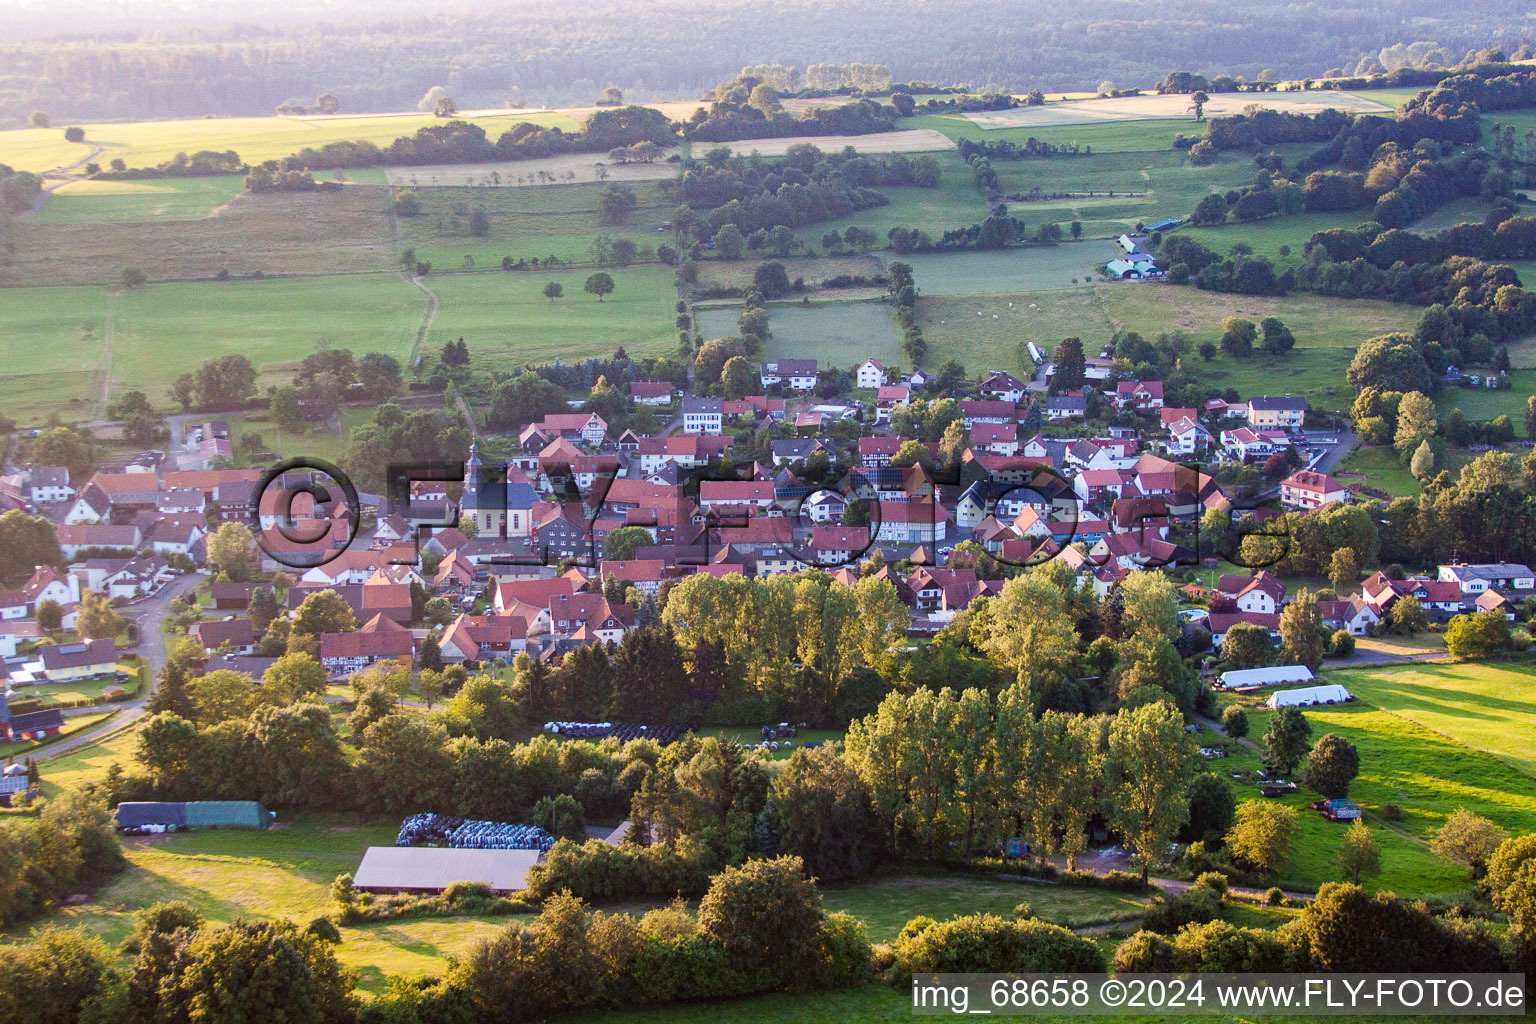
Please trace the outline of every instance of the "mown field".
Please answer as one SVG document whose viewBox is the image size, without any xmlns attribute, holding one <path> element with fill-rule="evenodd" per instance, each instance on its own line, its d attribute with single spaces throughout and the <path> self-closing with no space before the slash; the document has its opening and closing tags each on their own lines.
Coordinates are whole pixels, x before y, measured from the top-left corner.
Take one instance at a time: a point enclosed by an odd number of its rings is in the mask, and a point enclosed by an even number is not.
<svg viewBox="0 0 1536 1024">
<path fill-rule="evenodd" d="M 992 130 L 985 130 L 961 114 L 921 114 L 900 121 L 902 127 L 934 129 L 957 141 L 961 139 L 1024 142 L 1030 137 L 1059 146 L 1075 145 L 1081 150 L 1092 154 L 1169 150 L 1178 134 L 1198 134 L 1204 129 L 1192 121 L 1166 119 Z"/>
<path fill-rule="evenodd" d="M 1532 749 L 1530 727 L 1536 712 L 1536 668 L 1529 664 L 1434 664 L 1405 667 L 1359 669 L 1334 674 L 1349 690 L 1367 702 L 1467 746 L 1498 758 L 1536 779 L 1536 750 Z"/>
<path fill-rule="evenodd" d="M 107 150 L 96 159 L 105 166 L 113 158 L 121 158 L 131 167 L 154 166 L 171 159 L 179 152 L 235 150 L 248 164 L 282 158 L 306 147 L 318 147 L 336 141 L 367 140 L 383 146 L 424 126 L 443 123 L 430 113 L 409 112 L 400 114 L 350 115 L 326 117 L 268 117 L 214 118 L 148 122 L 85 124 L 85 143 L 66 143 L 63 138 L 64 125 L 43 129 L 30 128 L 0 132 L 0 161 L 22 170 L 43 171 L 87 156 L 98 146 Z M 460 113 L 457 117 L 481 125 L 492 139 L 522 120 L 572 131 L 581 127 L 575 118 L 559 111 L 505 111 Z"/>
<path fill-rule="evenodd" d="M 52 412 L 64 419 L 90 419 L 101 384 L 101 373 L 105 350 L 105 325 L 116 296 L 101 287 L 10 289 L 0 291 L 0 309 L 4 310 L 5 340 L 0 346 L 0 413 L 24 425 L 42 423 Z"/>
<path fill-rule="evenodd" d="M 478 368 L 507 370 L 530 362 L 577 361 L 594 356 L 609 357 L 621 345 L 633 356 L 671 355 L 677 348 L 674 305 L 677 300 L 674 273 L 658 265 L 609 269 L 616 289 L 602 301 L 583 292 L 584 283 L 595 268 L 580 268 L 546 274 L 542 272 L 452 274 L 429 277 L 424 283 L 439 297 L 439 310 L 426 345 L 430 351 L 449 341 L 464 337 Z M 565 296 L 552 302 L 541 295 L 549 281 L 561 283 Z"/>
<path fill-rule="evenodd" d="M 900 335 L 892 318 L 891 306 L 882 302 L 814 301 L 809 304 L 770 304 L 769 324 L 772 334 L 764 350 L 763 359 L 787 358 L 818 358 L 822 367 L 855 366 L 868 358 L 874 358 L 889 366 L 904 362 Z M 736 335 L 740 306 L 718 306 L 698 310 L 700 336 L 706 339 Z"/>
<path fill-rule="evenodd" d="M 48 195 L 36 219 L 43 223 L 102 223 L 149 220 L 187 221 L 207 217 L 242 191 L 244 179 L 238 175 L 146 181 L 111 181 L 83 180 L 65 185 Z"/>
<path fill-rule="evenodd" d="M 1422 487 L 1390 445 L 1373 447 L 1357 447 L 1344 458 L 1332 475 L 1346 483 L 1358 481 L 1368 487 L 1384 491 L 1393 496 L 1413 496 L 1421 493 Z"/>
</svg>

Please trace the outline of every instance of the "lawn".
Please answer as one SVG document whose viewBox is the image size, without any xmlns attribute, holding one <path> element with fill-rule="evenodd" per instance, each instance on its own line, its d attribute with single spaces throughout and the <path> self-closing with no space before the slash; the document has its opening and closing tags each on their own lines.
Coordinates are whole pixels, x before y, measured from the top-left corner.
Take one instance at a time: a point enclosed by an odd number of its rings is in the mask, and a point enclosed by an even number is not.
<svg viewBox="0 0 1536 1024">
<path fill-rule="evenodd" d="M 43 775 L 45 795 L 91 782 L 98 782 L 105 778 L 108 768 L 115 763 L 126 769 L 132 767 L 139 734 L 135 728 L 129 727 L 115 730 L 96 742 L 61 755 L 38 760 Z"/>
<path fill-rule="evenodd" d="M 440 305 L 427 345 L 431 351 L 448 341 L 464 337 L 479 369 L 509 369 L 531 363 L 578 360 L 610 356 L 621 345 L 634 357 L 670 354 L 676 350 L 675 305 L 677 299 L 674 272 L 656 265 L 609 269 L 616 289 L 601 302 L 582 291 L 592 267 L 555 272 L 453 274 L 429 277 L 424 283 L 438 296 Z M 542 296 L 543 287 L 550 281 L 562 284 L 564 297 L 552 302 Z"/>
<path fill-rule="evenodd" d="M 5 343 L 0 345 L 0 411 L 24 426 L 40 424 L 55 413 L 64 421 L 92 419 L 100 386 L 106 325 L 116 297 L 101 287 L 6 289 L 0 292 L 0 319 L 5 325 Z"/>
<path fill-rule="evenodd" d="M 772 304 L 768 307 L 771 336 L 766 345 L 763 358 L 818 358 L 823 367 L 855 366 L 868 358 L 875 358 L 890 366 L 904 362 L 900 336 L 893 319 L 890 305 L 877 301 L 849 302 L 830 301 L 806 304 Z M 740 306 L 718 306 L 700 309 L 697 314 L 701 338 L 736 336 Z"/>
<path fill-rule="evenodd" d="M 243 179 L 239 174 L 226 176 L 138 181 L 109 181 L 83 180 L 63 186 L 49 195 L 36 219 L 44 223 L 91 223 L 151 220 L 185 221 L 207 217 L 242 191 Z"/>
<path fill-rule="evenodd" d="M 1532 749 L 1530 731 L 1536 711 L 1536 668 L 1529 664 L 1466 664 L 1436 663 L 1361 669 L 1335 673 L 1336 679 L 1363 700 L 1465 746 L 1491 755 L 1536 779 L 1536 750 Z"/>
<path fill-rule="evenodd" d="M 101 696 L 104 689 L 108 687 L 120 687 L 127 688 L 132 686 L 132 680 L 127 684 L 120 684 L 112 677 L 84 680 L 71 683 L 56 683 L 21 687 L 13 692 L 11 700 L 39 700 L 46 704 L 91 699 Z"/>
<path fill-rule="evenodd" d="M 1474 389 L 1446 388 L 1436 396 L 1436 408 L 1442 420 L 1453 410 L 1460 409 L 1467 419 L 1473 421 L 1490 420 L 1502 414 L 1510 417 L 1517 436 L 1525 436 L 1524 421 L 1529 396 L 1536 392 L 1536 369 L 1513 369 L 1509 375 L 1511 387 L 1507 389 L 1478 388 Z"/>
<path fill-rule="evenodd" d="M 346 348 L 358 355 L 382 351 L 404 362 L 410 353 L 425 309 L 425 298 L 397 273 L 275 280 L 157 284 L 116 295 L 113 316 L 115 331 L 111 374 L 114 395 L 130 389 L 143 390 L 153 403 L 166 404 L 166 388 L 177 373 L 194 369 L 199 362 L 237 353 L 247 356 L 261 373 L 258 389 L 282 381 L 304 356 L 324 348 Z"/>
<path fill-rule="evenodd" d="M 182 152 L 235 150 L 250 165 L 287 156 L 305 147 L 318 147 L 333 141 L 369 140 L 383 146 L 420 128 L 443 123 L 430 113 L 364 114 L 328 117 L 234 117 L 85 125 L 86 145 L 64 144 L 62 127 L 0 131 L 0 161 L 22 170 L 44 170 L 88 155 L 94 145 L 108 150 L 97 159 L 105 166 L 113 158 L 121 158 L 131 167 L 154 166 Z M 574 131 L 581 126 L 565 113 L 508 110 L 482 114 L 462 113 L 457 117 L 480 125 L 493 140 L 521 120 Z"/>
<path fill-rule="evenodd" d="M 400 220 L 399 245 L 414 247 L 418 259 L 429 261 L 440 271 L 464 269 L 466 255 L 479 268 L 499 267 L 503 257 L 543 260 L 551 255 L 567 261 L 590 262 L 592 242 L 600 236 L 631 239 L 640 247 L 653 250 L 658 243 L 676 244 L 671 232 L 657 233 L 654 228 L 669 217 L 677 204 L 666 201 L 655 183 L 632 183 L 638 204 L 623 224 L 604 223 L 599 214 L 598 199 L 605 186 L 594 184 L 552 185 L 534 188 L 448 187 L 421 190 L 422 214 Z M 488 234 L 477 237 L 470 229 L 470 216 L 477 209 L 487 214 Z"/>
<path fill-rule="evenodd" d="M 1415 496 L 1423 489 L 1391 445 L 1373 447 L 1358 447 L 1343 459 L 1332 475 L 1344 483 L 1359 482 L 1368 487 L 1384 491 L 1393 496 Z"/>
<path fill-rule="evenodd" d="M 823 889 L 823 906 L 829 911 L 845 911 L 864 921 L 871 942 L 892 942 L 908 921 L 920 914 L 939 920 L 975 913 L 990 913 L 1010 918 L 1016 905 L 1028 903 L 1038 918 L 1068 927 L 1140 918 L 1146 898 L 1103 890 L 1026 883 L 985 876 L 950 875 L 885 878 L 851 886 Z"/>
</svg>

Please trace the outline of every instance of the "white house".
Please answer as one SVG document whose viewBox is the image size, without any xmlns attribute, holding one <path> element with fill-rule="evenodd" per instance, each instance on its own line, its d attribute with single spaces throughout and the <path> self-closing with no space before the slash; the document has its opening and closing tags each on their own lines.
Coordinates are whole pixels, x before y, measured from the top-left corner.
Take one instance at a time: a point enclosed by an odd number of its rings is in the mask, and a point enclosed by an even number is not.
<svg viewBox="0 0 1536 1024">
<path fill-rule="evenodd" d="M 721 434 L 723 429 L 723 408 L 721 399 L 691 397 L 684 400 L 682 406 L 683 429 L 685 433 L 716 436 Z"/>
<path fill-rule="evenodd" d="M 760 367 L 760 382 L 765 389 L 776 384 L 796 391 L 808 391 L 814 388 L 817 382 L 817 361 L 813 359 L 781 359 L 762 363 Z"/>
<path fill-rule="evenodd" d="M 29 500 L 34 504 L 51 504 L 70 500 L 77 491 L 69 484 L 69 472 L 67 467 L 37 467 L 31 471 L 28 483 Z"/>
<path fill-rule="evenodd" d="M 1456 583 L 1465 594 L 1479 594 L 1491 589 L 1502 591 L 1536 591 L 1536 575 L 1528 566 L 1514 563 L 1488 563 L 1480 564 L 1453 563 L 1440 565 L 1438 569 L 1438 580 Z"/>
<path fill-rule="evenodd" d="M 863 389 L 874 389 L 888 383 L 889 377 L 888 371 L 877 361 L 873 359 L 868 359 L 856 369 L 855 375 L 857 387 Z"/>
<path fill-rule="evenodd" d="M 1349 495 L 1346 488 L 1325 474 L 1307 470 L 1299 470 L 1281 482 L 1281 502 L 1287 509 L 1302 510 L 1315 510 L 1332 503 L 1348 500 Z"/>
</svg>

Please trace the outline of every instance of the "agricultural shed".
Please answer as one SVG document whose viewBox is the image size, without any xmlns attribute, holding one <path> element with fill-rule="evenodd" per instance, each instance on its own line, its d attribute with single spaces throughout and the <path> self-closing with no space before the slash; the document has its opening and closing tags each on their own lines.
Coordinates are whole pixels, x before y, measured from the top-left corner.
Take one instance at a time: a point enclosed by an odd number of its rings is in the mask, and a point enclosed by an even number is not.
<svg viewBox="0 0 1536 1024">
<path fill-rule="evenodd" d="M 455 848 L 402 847 L 369 847 L 354 876 L 354 886 L 361 890 L 380 892 L 439 893 L 455 881 L 480 882 L 498 895 L 526 890 L 528 871 L 542 855 L 536 850 L 500 850 Z"/>
<path fill-rule="evenodd" d="M 152 825 L 173 826 L 183 828 L 187 826 L 186 804 L 181 802 L 125 802 L 119 804 L 116 811 L 116 820 L 119 828 L 135 828 Z"/>
<path fill-rule="evenodd" d="M 1225 671 L 1219 677 L 1220 688 L 1229 689 L 1243 689 L 1282 684 L 1312 682 L 1315 677 L 1311 670 L 1301 665 L 1289 665 Z"/>
<path fill-rule="evenodd" d="M 1266 706 L 1272 708 L 1288 706 L 1308 706 L 1312 705 L 1342 703 L 1352 700 L 1353 696 L 1340 684 L 1327 684 L 1318 686 L 1289 690 L 1276 691 L 1270 697 Z"/>
</svg>

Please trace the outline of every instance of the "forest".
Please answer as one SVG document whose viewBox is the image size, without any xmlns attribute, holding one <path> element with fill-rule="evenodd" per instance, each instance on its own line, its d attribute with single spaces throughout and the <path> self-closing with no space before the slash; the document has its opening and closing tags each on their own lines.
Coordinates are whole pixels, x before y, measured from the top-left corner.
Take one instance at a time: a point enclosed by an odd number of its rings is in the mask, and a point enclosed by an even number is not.
<svg viewBox="0 0 1536 1024">
<path fill-rule="evenodd" d="M 0 46 L 0 126 L 21 126 L 36 109 L 62 120 L 266 114 L 281 106 L 307 106 L 320 93 L 336 97 L 342 112 L 409 109 L 433 86 L 444 86 L 462 108 L 592 104 L 610 84 L 622 88 L 631 103 L 693 98 L 748 64 L 774 61 L 804 69 L 803 84 L 820 89 L 878 84 L 872 71 L 884 65 L 893 81 L 962 82 L 990 90 L 1152 88 L 1172 66 L 1259 78 L 1266 70 L 1283 79 L 1333 68 L 1355 73 L 1392 69 L 1407 60 L 1455 64 L 1473 46 L 1519 47 L 1526 6 L 1507 0 L 1474 0 L 1440 9 L 1431 28 L 1417 24 L 1423 5 L 1409 0 L 1355 1 L 1296 6 L 1200 0 L 1174 8 L 1126 0 L 1073 9 L 1033 0 L 1002 11 L 974 0 L 941 0 L 917 10 L 885 0 L 822 5 L 801 1 L 769 7 L 732 0 L 702 5 L 568 4 L 539 0 L 508 6 L 449 5 L 425 10 L 401 3 L 372 4 L 365 13 L 323 3 L 298 10 L 270 3 L 207 3 L 160 11 L 97 0 L 52 4 L 29 1 L 7 7 L 7 43 Z"/>
</svg>

